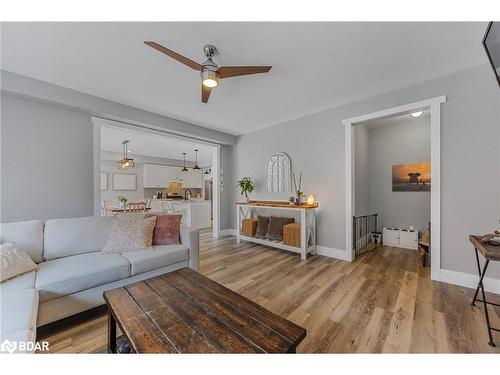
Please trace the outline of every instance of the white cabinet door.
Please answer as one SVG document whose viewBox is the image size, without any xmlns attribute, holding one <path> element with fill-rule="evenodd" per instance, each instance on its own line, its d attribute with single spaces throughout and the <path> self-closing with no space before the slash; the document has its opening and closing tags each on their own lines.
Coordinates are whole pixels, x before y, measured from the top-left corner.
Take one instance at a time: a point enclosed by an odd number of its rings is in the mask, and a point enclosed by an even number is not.
<svg viewBox="0 0 500 375">
<path fill-rule="evenodd" d="M 418 231 L 401 230 L 400 233 L 400 247 L 410 249 L 417 250 L 418 248 Z"/>
<path fill-rule="evenodd" d="M 399 237 L 399 233 L 400 233 L 399 229 L 387 228 L 383 228 L 383 244 L 389 246 L 399 246 L 399 241 L 400 243 Z"/>
<path fill-rule="evenodd" d="M 169 180 L 170 181 L 181 181 L 182 177 L 181 167 L 168 166 Z"/>
<path fill-rule="evenodd" d="M 159 187 L 159 186 L 161 182 L 160 177 L 157 166 L 148 164 L 143 165 L 143 184 L 145 188 L 154 188 Z"/>
<path fill-rule="evenodd" d="M 192 170 L 192 174 L 191 187 L 201 189 L 202 187 L 202 181 L 203 181 L 202 177 L 203 175 L 202 170 Z"/>
<path fill-rule="evenodd" d="M 166 188 L 168 185 L 169 175 L 168 171 L 168 167 L 160 165 L 148 164 L 143 165 L 143 184 L 145 188 Z"/>
</svg>

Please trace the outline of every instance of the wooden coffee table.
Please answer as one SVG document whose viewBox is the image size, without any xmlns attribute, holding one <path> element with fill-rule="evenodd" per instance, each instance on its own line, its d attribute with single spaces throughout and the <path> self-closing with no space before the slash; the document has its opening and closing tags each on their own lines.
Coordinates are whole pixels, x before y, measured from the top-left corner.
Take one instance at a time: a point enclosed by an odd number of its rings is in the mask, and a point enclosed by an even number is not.
<svg viewBox="0 0 500 375">
<path fill-rule="evenodd" d="M 295 353 L 298 344 L 307 336 L 305 329 L 267 310 L 259 305 L 188 268 L 185 268 L 126 286 L 105 292 L 104 297 L 108 306 L 108 352 L 117 353 L 116 330 L 117 324 L 128 341 L 132 351 L 139 353 Z"/>
</svg>

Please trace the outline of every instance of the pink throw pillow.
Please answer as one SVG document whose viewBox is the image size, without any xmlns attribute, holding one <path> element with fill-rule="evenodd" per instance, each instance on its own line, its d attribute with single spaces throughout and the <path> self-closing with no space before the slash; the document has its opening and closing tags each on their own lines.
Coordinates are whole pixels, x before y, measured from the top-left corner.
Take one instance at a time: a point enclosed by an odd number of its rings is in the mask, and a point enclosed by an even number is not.
<svg viewBox="0 0 500 375">
<path fill-rule="evenodd" d="M 180 227 L 182 215 L 161 215 L 147 214 L 143 217 L 146 218 L 156 216 L 156 224 L 153 233 L 153 238 L 152 245 L 169 245 L 180 244 Z"/>
</svg>

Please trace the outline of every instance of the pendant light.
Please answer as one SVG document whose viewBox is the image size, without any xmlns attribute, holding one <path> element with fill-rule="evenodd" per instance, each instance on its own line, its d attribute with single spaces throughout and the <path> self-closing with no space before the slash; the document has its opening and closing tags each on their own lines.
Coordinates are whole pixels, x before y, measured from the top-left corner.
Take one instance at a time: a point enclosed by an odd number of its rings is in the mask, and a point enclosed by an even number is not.
<svg viewBox="0 0 500 375">
<path fill-rule="evenodd" d="M 185 164 L 186 160 L 186 154 L 185 152 L 181 153 L 183 154 L 184 163 L 183 164 L 183 169 L 182 167 L 181 172 L 188 172 L 188 169 L 187 169 Z"/>
<path fill-rule="evenodd" d="M 209 169 L 205 169 L 207 170 L 203 173 L 206 175 L 208 175 L 212 172 L 209 172 Z"/>
<path fill-rule="evenodd" d="M 128 146 L 129 140 L 125 140 L 122 142 L 123 150 L 123 157 L 118 163 L 118 168 L 123 170 L 127 170 L 129 168 L 134 168 L 135 166 L 134 160 L 130 158 L 128 158 Z"/>
<path fill-rule="evenodd" d="M 195 166 L 194 165 L 193 170 L 200 170 L 200 168 L 197 163 L 197 154 L 199 150 L 197 149 L 193 150 L 195 151 L 195 159 L 196 157 Z"/>
</svg>

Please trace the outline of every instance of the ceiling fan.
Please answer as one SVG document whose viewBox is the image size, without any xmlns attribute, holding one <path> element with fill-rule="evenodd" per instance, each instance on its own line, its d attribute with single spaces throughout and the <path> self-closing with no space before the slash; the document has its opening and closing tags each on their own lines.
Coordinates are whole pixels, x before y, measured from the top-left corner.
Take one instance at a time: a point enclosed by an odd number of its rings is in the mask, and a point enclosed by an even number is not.
<svg viewBox="0 0 500 375">
<path fill-rule="evenodd" d="M 201 99 L 203 103 L 207 103 L 212 89 L 217 86 L 219 79 L 228 78 L 238 76 L 263 73 L 269 72 L 272 66 L 226 66 L 220 67 L 211 59 L 217 52 L 216 46 L 210 45 L 205 45 L 203 51 L 208 60 L 200 64 L 165 47 L 153 41 L 145 41 L 144 43 L 149 46 L 186 65 L 194 70 L 201 71 L 202 89 Z"/>
</svg>

